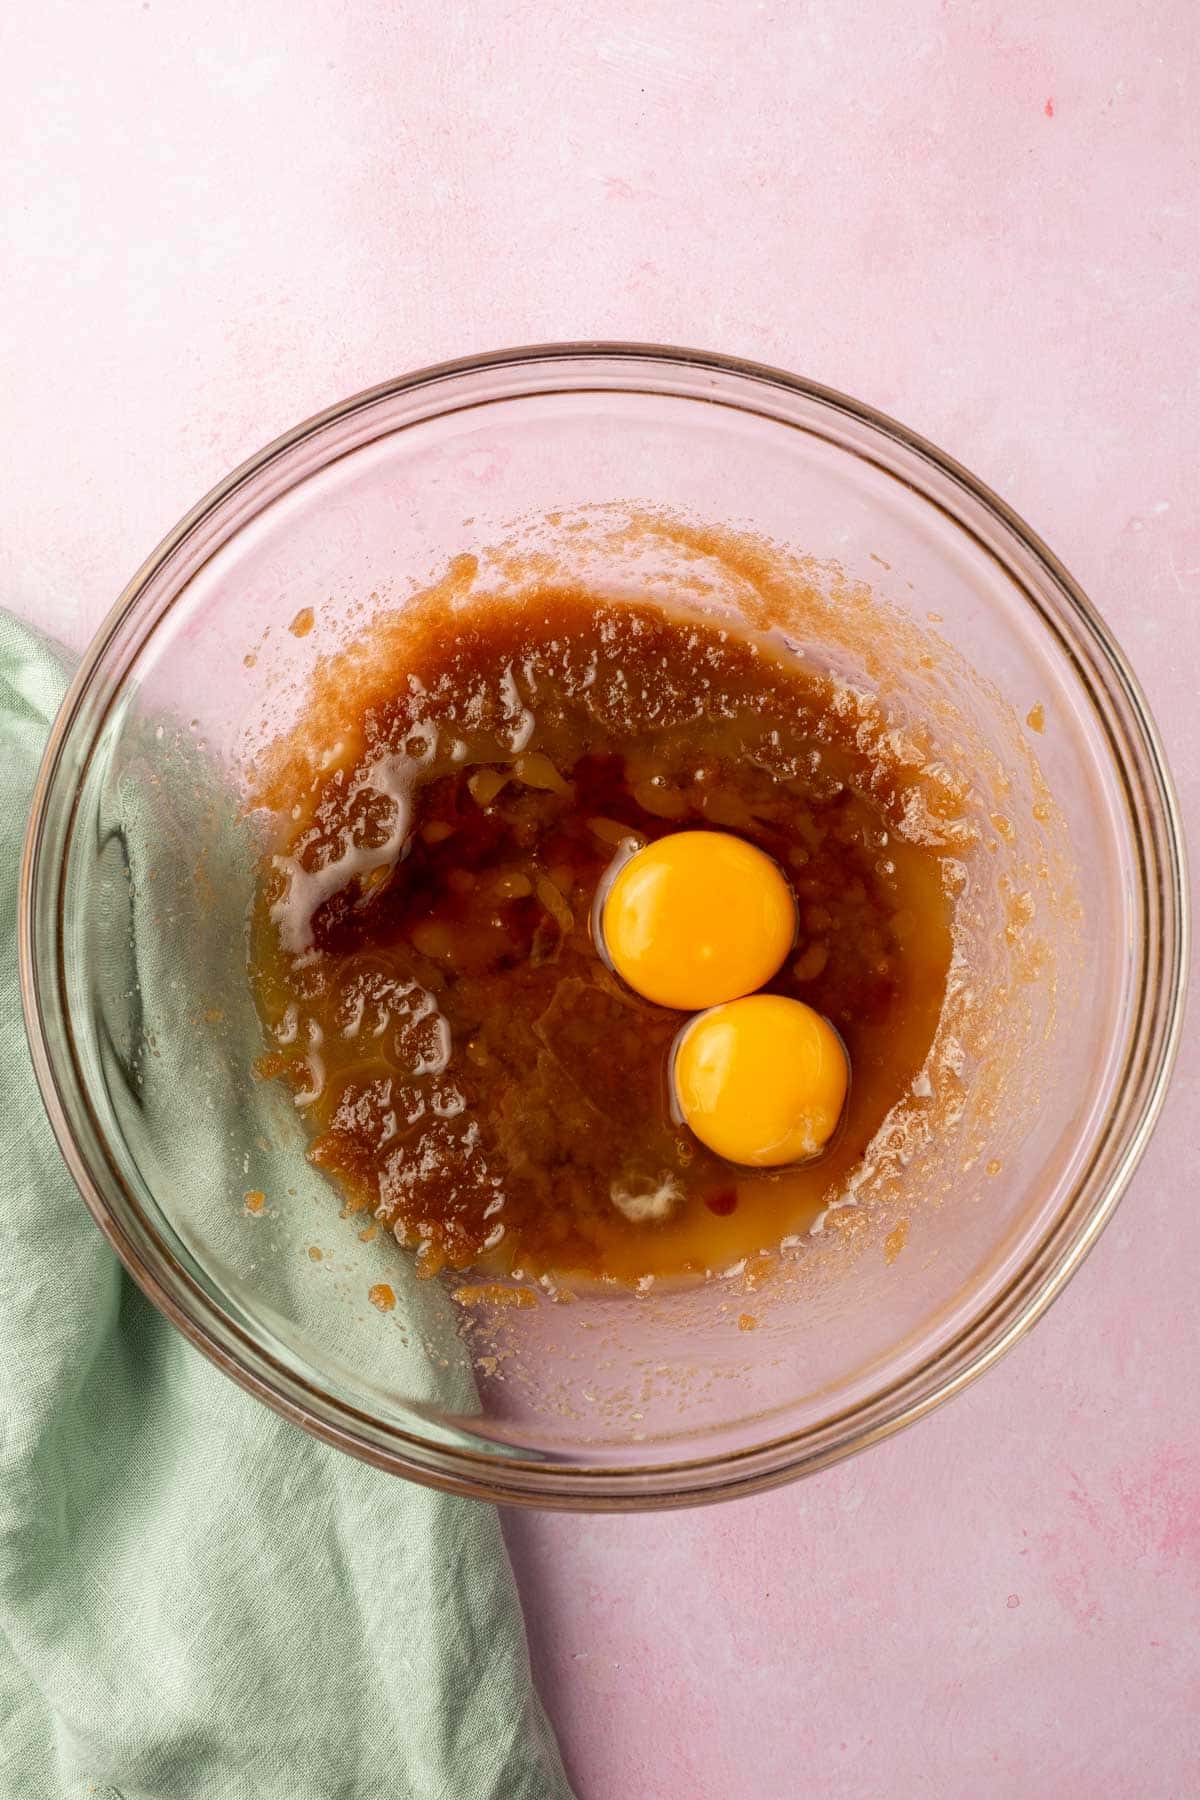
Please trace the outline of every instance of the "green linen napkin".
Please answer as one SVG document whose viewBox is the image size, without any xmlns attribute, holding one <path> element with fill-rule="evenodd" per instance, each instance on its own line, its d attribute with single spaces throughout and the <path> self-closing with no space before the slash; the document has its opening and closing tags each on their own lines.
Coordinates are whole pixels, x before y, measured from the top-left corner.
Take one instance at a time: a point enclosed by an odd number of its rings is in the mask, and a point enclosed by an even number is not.
<svg viewBox="0 0 1200 1800">
<path fill-rule="evenodd" d="M 0 1163 L 5 1225 L 0 1270 L 0 1794 L 22 1800 L 117 1796 L 121 1800 L 333 1800 L 557 1800 L 570 1794 L 551 1733 L 531 1685 L 518 1601 L 493 1509 L 422 1490 L 353 1461 L 269 1412 L 220 1374 L 158 1315 L 126 1276 L 88 1215 L 57 1151 L 37 1092 L 19 1013 L 15 932 L 18 858 L 40 751 L 66 683 L 60 656 L 24 627 L 0 614 Z M 228 1157 L 227 1133 L 198 1117 L 195 1156 Z"/>
</svg>

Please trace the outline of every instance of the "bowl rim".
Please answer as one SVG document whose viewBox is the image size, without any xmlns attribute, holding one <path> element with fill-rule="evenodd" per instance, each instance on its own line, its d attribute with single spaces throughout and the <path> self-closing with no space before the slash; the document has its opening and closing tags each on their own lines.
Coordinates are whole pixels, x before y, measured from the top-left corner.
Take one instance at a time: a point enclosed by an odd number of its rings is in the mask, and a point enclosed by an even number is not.
<svg viewBox="0 0 1200 1800">
<path fill-rule="evenodd" d="M 1188 881 L 1182 821 L 1155 720 L 1121 649 L 1080 586 L 1027 523 L 984 483 L 930 441 L 876 409 L 837 390 L 772 366 L 714 352 L 650 343 L 584 340 L 513 347 L 433 364 L 371 386 L 307 418 L 245 460 L 190 509 L 137 570 L 92 637 L 55 719 L 38 772 L 21 862 L 18 930 L 21 997 L 27 1036 L 42 1100 L 61 1152 L 88 1208 L 137 1285 L 162 1313 L 233 1380 L 312 1434 L 380 1468 L 449 1492 L 505 1503 L 580 1510 L 638 1510 L 702 1503 L 767 1489 L 829 1465 L 916 1421 L 991 1367 L 1042 1315 L 1091 1250 L 1129 1183 L 1161 1111 L 1182 1031 L 1189 951 Z M 133 617 L 148 586 L 187 538 L 260 474 L 302 442 L 387 400 L 460 377 L 581 360 L 640 368 L 683 369 L 765 386 L 849 419 L 922 461 L 968 496 L 1026 555 L 1064 603 L 1067 617 L 1111 687 L 1103 707 L 1088 682 L 1083 684 L 1101 719 L 1134 826 L 1140 820 L 1112 726 L 1119 707 L 1131 746 L 1139 752 L 1159 880 L 1148 901 L 1157 908 L 1159 962 L 1151 982 L 1142 968 L 1142 1000 L 1152 985 L 1153 1038 L 1132 1115 L 1123 1121 L 1116 1159 L 1079 1219 L 1075 1210 L 1095 1169 L 1101 1138 L 1056 1219 L 1048 1224 L 1001 1292 L 930 1357 L 878 1392 L 814 1426 L 741 1449 L 656 1464 L 575 1466 L 451 1447 L 380 1422 L 309 1384 L 253 1343 L 156 1240 L 159 1259 L 170 1267 L 175 1292 L 113 1211 L 67 1117 L 57 1044 L 38 972 L 39 894 L 54 880 L 56 930 L 62 870 L 45 862 L 47 824 L 64 753 L 114 638 Z M 91 724 L 83 768 L 93 753 L 103 718 Z M 1143 896 L 1147 893 L 1145 844 L 1138 828 Z M 388 1436 L 387 1448 L 363 1434 L 363 1428 Z"/>
</svg>

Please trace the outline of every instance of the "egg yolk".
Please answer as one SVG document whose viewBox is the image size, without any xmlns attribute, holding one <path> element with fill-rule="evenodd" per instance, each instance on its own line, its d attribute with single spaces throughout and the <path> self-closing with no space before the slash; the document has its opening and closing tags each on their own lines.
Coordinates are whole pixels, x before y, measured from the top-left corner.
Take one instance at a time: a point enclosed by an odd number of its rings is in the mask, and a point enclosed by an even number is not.
<svg viewBox="0 0 1200 1800">
<path fill-rule="evenodd" d="M 684 1027 L 678 1039 L 673 1064 L 674 1091 L 681 1113 L 692 1131 L 712 1151 L 731 1162 L 760 1168 L 796 1163 L 820 1153 L 834 1133 L 846 1102 L 849 1074 L 843 1042 L 828 1021 L 804 1003 L 783 996 L 758 994 L 710 1009 Z"/>
<path fill-rule="evenodd" d="M 702 830 L 671 834 L 640 849 L 619 869 L 603 904 L 600 927 L 604 947 L 615 971 L 639 994 L 661 1005 L 682 1010 L 704 1009 L 752 992 L 775 974 L 795 940 L 796 914 L 792 890 L 772 858 L 744 840 L 722 833 Z"/>
</svg>

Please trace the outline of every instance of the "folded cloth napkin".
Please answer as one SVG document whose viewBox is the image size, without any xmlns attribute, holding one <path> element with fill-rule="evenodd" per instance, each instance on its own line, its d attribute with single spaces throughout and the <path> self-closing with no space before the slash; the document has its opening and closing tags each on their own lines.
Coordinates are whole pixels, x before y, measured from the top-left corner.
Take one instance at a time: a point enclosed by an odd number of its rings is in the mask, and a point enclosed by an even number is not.
<svg viewBox="0 0 1200 1800">
<path fill-rule="evenodd" d="M 493 1509 L 421 1489 L 361 1465 L 269 1412 L 218 1372 L 159 1316 L 125 1275 L 75 1191 L 43 1115 L 20 1019 L 15 928 L 18 860 L 38 759 L 66 680 L 62 657 L 27 629 L 0 614 L 0 1182 L 6 1220 L 0 1270 L 0 1795 L 18 1800 L 86 1796 L 96 1800 L 383 1800 L 570 1800 L 555 1742 L 532 1688 L 517 1596 Z"/>
</svg>

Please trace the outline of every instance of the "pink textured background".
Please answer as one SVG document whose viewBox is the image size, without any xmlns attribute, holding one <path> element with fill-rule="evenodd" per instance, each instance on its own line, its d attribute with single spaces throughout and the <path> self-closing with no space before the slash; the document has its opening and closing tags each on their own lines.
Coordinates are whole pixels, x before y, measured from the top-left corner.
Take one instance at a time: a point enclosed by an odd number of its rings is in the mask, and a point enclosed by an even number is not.
<svg viewBox="0 0 1200 1800">
<path fill-rule="evenodd" d="M 689 342 L 777 362 L 859 395 L 924 431 L 998 488 L 1057 548 L 1115 626 L 1156 707 L 1193 829 L 1200 815 L 1198 430 L 1197 21 L 1194 0 L 966 0 L 603 1 L 499 0 L 385 6 L 316 0 L 12 0 L 0 20 L 3 419 L 0 596 L 78 645 L 161 532 L 230 466 L 302 416 L 365 384 L 426 361 L 513 342 L 592 335 Z M 999 1371 L 913 1432 L 809 1484 L 722 1510 L 639 1520 L 522 1516 L 508 1521 L 539 1678 L 581 1800 L 922 1796 L 1113 1800 L 1200 1792 L 1200 1311 L 1196 1296 L 1200 1053 L 1193 1033 L 1155 1143 L 1114 1225 L 1068 1294 Z"/>
</svg>

